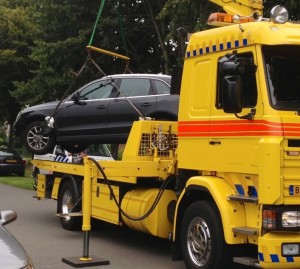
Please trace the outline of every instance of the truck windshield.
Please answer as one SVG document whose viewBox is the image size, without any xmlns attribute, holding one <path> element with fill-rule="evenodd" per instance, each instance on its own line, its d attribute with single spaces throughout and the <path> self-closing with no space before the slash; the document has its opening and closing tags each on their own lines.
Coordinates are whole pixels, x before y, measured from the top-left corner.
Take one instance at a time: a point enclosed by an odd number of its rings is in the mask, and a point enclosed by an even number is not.
<svg viewBox="0 0 300 269">
<path fill-rule="evenodd" d="M 300 111 L 300 57 L 299 59 L 300 52 L 300 46 L 292 45 L 280 45 L 272 46 L 266 45 L 262 47 L 268 86 L 270 102 L 272 107 L 278 110 L 293 110 Z"/>
</svg>

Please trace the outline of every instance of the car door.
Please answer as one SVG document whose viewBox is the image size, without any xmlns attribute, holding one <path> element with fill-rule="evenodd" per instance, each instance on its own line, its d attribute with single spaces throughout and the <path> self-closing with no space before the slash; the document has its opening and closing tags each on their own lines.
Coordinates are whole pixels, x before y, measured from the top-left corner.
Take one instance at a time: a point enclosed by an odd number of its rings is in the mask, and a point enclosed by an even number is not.
<svg viewBox="0 0 300 269">
<path fill-rule="evenodd" d="M 55 117 L 57 135 L 60 141 L 72 141 L 71 137 L 76 137 L 76 140 L 81 139 L 84 141 L 87 139 L 97 135 L 104 135 L 107 127 L 107 122 L 108 108 L 115 89 L 110 80 L 97 80 L 85 86 L 73 94 L 73 97 L 66 101 Z"/>
<path fill-rule="evenodd" d="M 148 116 L 155 112 L 156 108 L 156 99 L 153 94 L 153 90 L 149 79 L 140 77 L 134 77 L 130 78 L 122 78 L 119 87 L 120 92 L 118 97 L 112 99 L 109 107 L 108 120 L 108 129 L 109 133 L 117 137 L 122 136 L 129 133 L 133 122 L 139 119 L 140 115 L 139 110 L 144 116 Z"/>
<path fill-rule="evenodd" d="M 179 99 L 179 95 L 177 94 L 170 94 L 170 85 L 165 82 L 165 81 L 158 79 L 152 79 L 151 81 L 155 96 L 157 101 L 156 108 L 156 115 L 161 115 L 161 117 L 157 119 L 166 120 L 177 120 L 178 111 Z"/>
</svg>

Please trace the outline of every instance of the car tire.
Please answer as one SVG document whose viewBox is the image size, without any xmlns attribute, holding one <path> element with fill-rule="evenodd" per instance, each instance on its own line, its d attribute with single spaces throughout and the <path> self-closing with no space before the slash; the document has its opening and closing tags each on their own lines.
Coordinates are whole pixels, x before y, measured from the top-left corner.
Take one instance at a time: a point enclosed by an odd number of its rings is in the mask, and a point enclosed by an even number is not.
<svg viewBox="0 0 300 269">
<path fill-rule="evenodd" d="M 42 154 L 46 154 L 52 151 L 55 145 L 55 142 L 54 135 L 53 131 L 48 132 L 44 131 L 47 126 L 47 125 L 45 121 L 34 121 L 29 124 L 29 125 L 25 127 L 24 132 L 22 138 L 23 143 L 27 150 L 33 154 L 42 155 Z"/>
<path fill-rule="evenodd" d="M 25 176 L 25 171 L 20 173 L 19 172 L 18 176 L 23 177 Z"/>
<path fill-rule="evenodd" d="M 63 183 L 63 184 L 60 189 L 58 198 L 57 211 L 58 214 L 62 213 L 65 214 L 79 212 L 81 211 L 81 200 L 79 203 L 80 195 L 76 192 L 74 184 L 71 180 L 68 180 Z M 63 228 L 70 231 L 79 230 L 82 224 L 82 217 L 71 217 L 67 216 L 65 217 L 60 217 L 60 221 Z"/>
<path fill-rule="evenodd" d="M 79 145 L 75 144 L 77 145 L 73 144 L 75 145 L 67 144 L 63 144 L 62 147 L 68 152 L 73 154 L 82 152 L 83 151 L 89 146 L 87 145 Z"/>
</svg>

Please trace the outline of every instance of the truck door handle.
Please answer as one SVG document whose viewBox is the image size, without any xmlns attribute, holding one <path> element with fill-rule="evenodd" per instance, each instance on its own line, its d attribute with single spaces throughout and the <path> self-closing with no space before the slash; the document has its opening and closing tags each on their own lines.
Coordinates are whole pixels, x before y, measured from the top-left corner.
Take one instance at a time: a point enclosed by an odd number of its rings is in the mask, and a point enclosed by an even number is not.
<svg viewBox="0 0 300 269">
<path fill-rule="evenodd" d="M 209 141 L 209 144 L 212 145 L 220 145 L 221 143 L 221 141 Z"/>
</svg>

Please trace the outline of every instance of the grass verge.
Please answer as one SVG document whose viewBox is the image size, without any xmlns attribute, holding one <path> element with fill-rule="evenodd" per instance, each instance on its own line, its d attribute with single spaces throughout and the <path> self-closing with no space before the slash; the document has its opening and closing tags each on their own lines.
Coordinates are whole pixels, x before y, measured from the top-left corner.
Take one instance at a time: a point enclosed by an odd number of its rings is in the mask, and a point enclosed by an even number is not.
<svg viewBox="0 0 300 269">
<path fill-rule="evenodd" d="M 20 188 L 29 190 L 33 190 L 33 179 L 31 176 L 32 167 L 30 166 L 31 167 L 26 167 L 25 174 L 25 176 L 24 177 L 14 176 L 0 176 L 0 184 L 4 184 L 14 186 Z"/>
<path fill-rule="evenodd" d="M 0 182 L 1 184 L 5 184 L 13 186 L 20 188 L 29 190 L 33 190 L 33 179 L 31 176 L 30 178 L 28 177 L 8 176 L 6 177 L 0 177 Z"/>
</svg>

